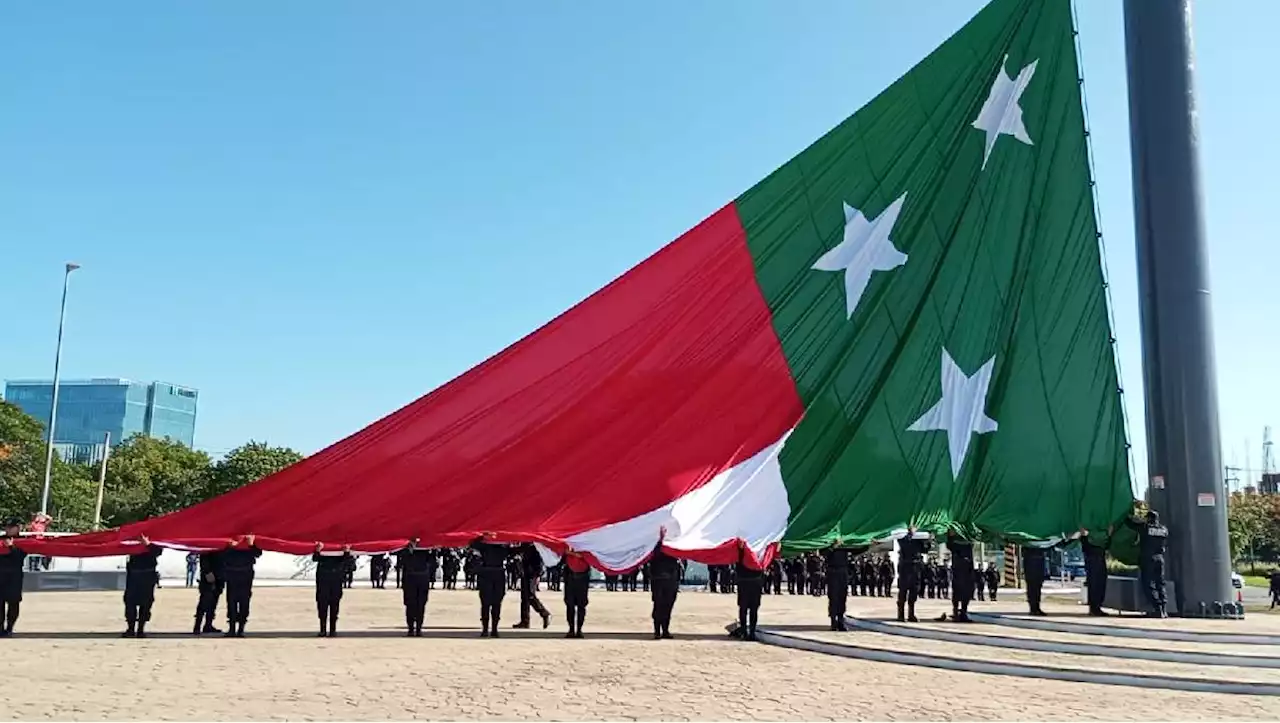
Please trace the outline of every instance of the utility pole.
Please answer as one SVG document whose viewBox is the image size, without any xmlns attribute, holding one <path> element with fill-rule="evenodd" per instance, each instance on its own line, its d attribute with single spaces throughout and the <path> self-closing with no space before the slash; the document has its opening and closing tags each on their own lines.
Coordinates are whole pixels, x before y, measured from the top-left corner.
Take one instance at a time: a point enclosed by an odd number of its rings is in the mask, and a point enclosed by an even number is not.
<svg viewBox="0 0 1280 723">
<path fill-rule="evenodd" d="M 100 467 L 98 483 L 98 487 L 94 519 L 94 530 L 101 530 L 101 516 L 104 497 L 105 484 L 105 480 L 110 452 L 110 433 L 109 431 L 104 434 L 104 443 L 103 454 Z"/>
<path fill-rule="evenodd" d="M 40 509 L 41 516 L 47 516 L 50 493 L 55 439 L 56 419 L 58 410 L 60 367 L 67 300 L 69 285 L 69 278 L 72 272 L 81 267 L 74 263 L 66 263 L 64 274 L 64 286 L 62 294 L 52 390 L 50 415 L 48 429 L 47 450 Z"/>
<path fill-rule="evenodd" d="M 1164 477 L 1164 489 L 1151 489 L 1151 507 L 1161 513 L 1170 530 L 1169 562 L 1177 609 L 1184 617 L 1232 600 L 1216 382 L 1216 372 L 1202 211 L 1190 0 L 1125 0 L 1124 6 L 1137 252 L 1150 475 Z"/>
<path fill-rule="evenodd" d="M 1239 473 L 1243 471 L 1243 468 L 1228 465 L 1224 469 L 1224 483 L 1225 491 L 1229 498 L 1232 493 L 1232 483 L 1240 483 Z"/>
</svg>

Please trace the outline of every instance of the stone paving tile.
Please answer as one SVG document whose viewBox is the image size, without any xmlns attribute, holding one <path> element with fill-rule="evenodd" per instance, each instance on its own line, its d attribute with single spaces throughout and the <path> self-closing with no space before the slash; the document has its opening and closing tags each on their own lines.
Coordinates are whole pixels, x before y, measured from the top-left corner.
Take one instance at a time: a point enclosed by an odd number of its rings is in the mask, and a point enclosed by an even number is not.
<svg viewBox="0 0 1280 723">
<path fill-rule="evenodd" d="M 1112 636 L 1032 630 L 994 624 L 976 623 L 961 625 L 923 621 L 917 627 L 961 634 L 976 634 L 991 635 L 1022 639 L 1032 639 L 1124 647 L 1189 652 L 1196 652 L 1280 658 L 1280 645 L 1262 645 L 1231 643 L 1207 643 L 1183 641 L 1170 641 L 1145 638 Z M 1234 632 L 1249 632 L 1246 627 L 1239 627 Z"/>
<path fill-rule="evenodd" d="M 935 655 L 968 660 L 1018 663 L 1038 666 L 1141 675 L 1162 675 L 1193 679 L 1266 683 L 1280 685 L 1280 670 L 1260 668 L 1215 666 L 1157 661 L 1122 659 L 1103 656 L 1068 654 L 1022 650 L 919 639 L 883 633 L 858 630 L 850 633 L 837 633 L 822 631 L 799 633 L 804 637 L 860 647 Z"/>
<path fill-rule="evenodd" d="M 313 720 L 443 719 L 776 720 L 1029 720 L 1272 720 L 1280 718 L 1280 700 L 1256 697 L 1143 691 L 872 663 L 727 640 L 722 628 L 735 614 L 733 596 L 684 592 L 676 605 L 675 641 L 648 640 L 648 600 L 644 594 L 593 592 L 585 640 L 563 640 L 562 608 L 555 593 L 541 593 L 556 618 L 550 630 L 505 634 L 501 640 L 479 640 L 475 593 L 433 591 L 423 639 L 400 638 L 400 596 L 396 590 L 353 589 L 343 601 L 342 638 L 313 639 L 314 595 L 306 588 L 267 588 L 255 592 L 248 639 L 193 639 L 188 632 L 195 601 L 193 590 L 161 589 L 149 640 L 119 640 L 122 607 L 120 593 L 28 593 L 17 636 L 0 642 L 8 663 L 0 696 L 0 708 L 8 719 Z M 761 624 L 813 630 L 825 619 L 825 599 L 805 596 L 766 597 Z M 887 615 L 889 603 L 853 598 L 850 607 L 854 613 Z M 504 627 L 515 621 L 518 597 L 506 597 Z M 920 607 L 941 613 L 946 603 L 935 601 Z"/>
</svg>

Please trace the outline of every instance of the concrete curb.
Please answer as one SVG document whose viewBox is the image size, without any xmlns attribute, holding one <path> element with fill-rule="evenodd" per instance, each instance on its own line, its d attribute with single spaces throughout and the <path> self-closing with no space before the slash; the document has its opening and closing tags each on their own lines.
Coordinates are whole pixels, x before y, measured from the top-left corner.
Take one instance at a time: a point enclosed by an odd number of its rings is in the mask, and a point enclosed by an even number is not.
<svg viewBox="0 0 1280 723">
<path fill-rule="evenodd" d="M 1252 645 L 1280 645 L 1280 636 L 1238 633 L 1216 633 L 1152 628 L 1148 629 L 1131 627 L 1068 622 L 1057 620 L 1020 618 L 997 614 L 971 613 L 970 617 L 976 621 L 1025 629 L 1077 634 L 1188 642 Z"/>
<path fill-rule="evenodd" d="M 1280 669 L 1280 658 L 1186 651 L 1171 651 L 1097 644 L 1041 640 L 992 635 L 975 632 L 958 632 L 964 626 L 957 626 L 957 632 L 939 630 L 932 628 L 920 628 L 855 618 L 845 618 L 848 624 L 871 632 L 945 642 L 1042 652 L 1190 664 Z"/>
<path fill-rule="evenodd" d="M 761 642 L 782 647 L 875 662 L 910 665 L 956 671 L 1095 684 L 1204 693 L 1280 696 L 1280 685 L 1256 683 L 1204 680 L 1152 675 L 1133 675 L 986 661 L 973 661 L 941 656 L 893 651 L 877 648 L 847 646 L 804 638 L 759 628 L 756 635 Z"/>
</svg>

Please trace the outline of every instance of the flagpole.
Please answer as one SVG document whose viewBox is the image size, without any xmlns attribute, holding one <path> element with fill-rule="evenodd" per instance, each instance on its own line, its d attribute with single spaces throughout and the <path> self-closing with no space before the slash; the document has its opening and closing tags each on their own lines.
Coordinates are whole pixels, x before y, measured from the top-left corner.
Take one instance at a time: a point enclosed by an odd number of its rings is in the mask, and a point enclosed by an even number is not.
<svg viewBox="0 0 1280 723">
<path fill-rule="evenodd" d="M 47 451 L 40 510 L 41 515 L 47 515 L 50 494 L 52 467 L 54 450 L 56 421 L 59 397 L 60 366 L 65 318 L 70 274 L 80 266 L 74 263 L 66 263 L 64 277 L 64 286 L 62 294 L 52 390 L 51 408 L 48 429 Z"/>
<path fill-rule="evenodd" d="M 1177 610 L 1184 616 L 1200 614 L 1217 602 L 1231 602 L 1230 565 L 1223 486 L 1215 366 L 1202 205 L 1194 76 L 1191 0 L 1124 0 L 1135 215 L 1146 406 L 1149 476 L 1164 481 L 1152 485 L 1148 499 L 1170 530 L 1169 564 Z"/>
</svg>

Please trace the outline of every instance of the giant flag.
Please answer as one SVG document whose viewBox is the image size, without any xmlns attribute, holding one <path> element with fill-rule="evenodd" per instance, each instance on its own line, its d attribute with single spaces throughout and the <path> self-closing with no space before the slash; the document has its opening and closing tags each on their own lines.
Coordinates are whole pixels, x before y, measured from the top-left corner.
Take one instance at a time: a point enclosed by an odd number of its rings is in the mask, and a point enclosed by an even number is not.
<svg viewBox="0 0 1280 723">
<path fill-rule="evenodd" d="M 174 514 L 57 544 L 59 554 L 99 554 L 140 538 L 199 549 L 252 533 L 261 548 L 307 553 L 317 541 L 371 551 L 395 548 L 416 537 L 425 545 L 463 544 L 484 533 L 588 552 L 602 568 L 635 566 L 660 542 L 680 557 L 727 563 L 744 543 L 757 564 L 781 546 L 795 550 L 884 539 L 914 529 L 1020 541 L 1050 540 L 1118 522 L 1131 505 L 1125 431 L 1100 257 L 1069 0 L 994 0 L 954 36 L 873 100 L 778 170 L 621 277 L 524 339 L 414 403 L 274 476 Z"/>
</svg>

